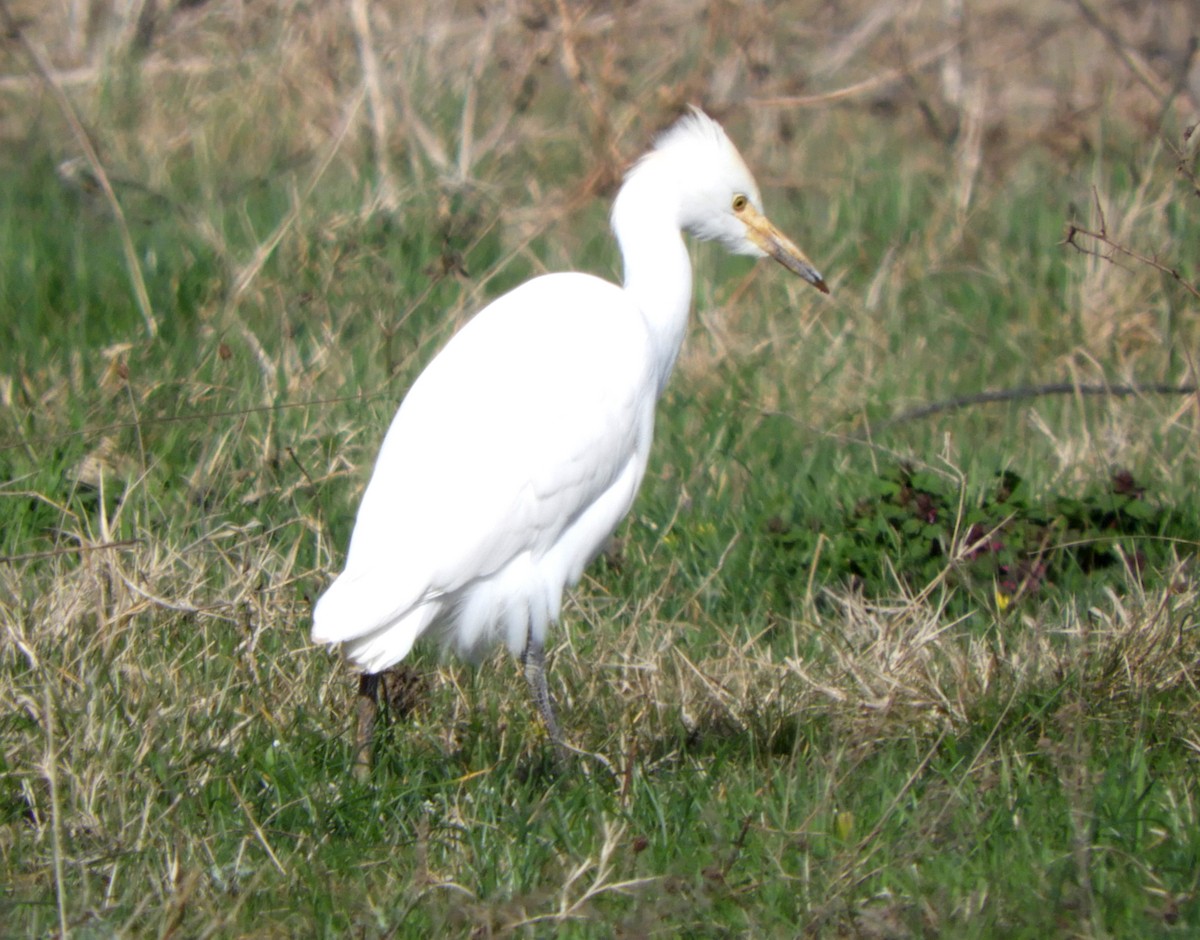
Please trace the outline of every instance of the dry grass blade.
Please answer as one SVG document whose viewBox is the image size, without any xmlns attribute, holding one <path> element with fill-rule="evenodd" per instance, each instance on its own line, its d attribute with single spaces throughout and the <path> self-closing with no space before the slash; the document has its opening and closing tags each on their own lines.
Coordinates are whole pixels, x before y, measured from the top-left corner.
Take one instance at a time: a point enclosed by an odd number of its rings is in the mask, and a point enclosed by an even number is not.
<svg viewBox="0 0 1200 940">
<path fill-rule="evenodd" d="M 292 207 L 268 238 L 257 246 L 252 257 L 236 274 L 225 305 L 227 311 L 235 310 L 244 294 L 262 270 L 263 266 L 298 220 L 305 204 L 310 198 L 336 156 L 353 125 L 358 111 L 366 94 L 366 87 L 361 85 L 357 93 L 344 109 L 341 126 L 329 143 L 321 159 L 301 191 L 293 196 Z M 265 352 L 260 351 L 260 358 L 266 357 Z M 264 373 L 270 371 L 264 363 Z"/>
<path fill-rule="evenodd" d="M 264 849 L 272 863 L 280 874 L 286 876 L 287 872 L 269 843 L 250 806 L 246 803 L 245 799 L 235 785 L 231 784 L 235 796 L 254 832 L 257 839 Z"/>
<path fill-rule="evenodd" d="M 961 40 L 957 38 L 939 44 L 906 65 L 888 69 L 868 78 L 836 90 L 808 95 L 766 96 L 751 98 L 748 103 L 757 107 L 780 108 L 816 108 L 872 94 L 907 79 L 911 75 L 943 59 L 960 45 Z"/>
<path fill-rule="evenodd" d="M 962 228 L 967 224 L 973 194 L 983 162 L 983 146 L 984 118 L 987 108 L 987 95 L 982 79 L 974 78 L 963 91 L 961 114 L 962 125 L 956 151 L 957 180 L 956 185 L 957 237 L 961 237 Z"/>
<path fill-rule="evenodd" d="M 59 935 L 63 938 L 69 937 L 68 926 L 66 888 L 64 872 L 64 855 L 62 809 L 59 788 L 58 756 L 55 741 L 56 729 L 55 712 L 52 694 L 53 683 L 46 678 L 43 688 L 43 719 L 45 726 L 45 750 L 42 770 L 49 787 L 51 806 L 51 823 L 53 843 L 53 858 L 54 880 L 59 922 Z"/>
<path fill-rule="evenodd" d="M 103 543 L 60 547 L 52 550 L 4 556 L 0 554 L 0 564 L 12 565 L 64 555 L 76 555 L 89 552 L 106 551 L 130 547 L 141 544 L 143 540 L 139 539 L 122 539 Z"/>
<path fill-rule="evenodd" d="M 548 922 L 560 924 L 589 917 L 588 905 L 601 895 L 608 893 L 627 893 L 653 884 L 661 880 L 657 877 L 617 880 L 613 880 L 614 856 L 624 837 L 625 827 L 605 820 L 603 827 L 603 840 L 596 858 L 585 859 L 569 872 L 560 890 L 557 911 L 524 919 L 511 925 L 512 930 Z M 591 880 L 578 894 L 574 894 L 573 889 L 590 872 Z"/>
<path fill-rule="evenodd" d="M 363 75 L 363 81 L 370 113 L 376 172 L 378 176 L 378 187 L 376 197 L 379 207 L 386 211 L 393 211 L 399 206 L 399 187 L 395 180 L 388 157 L 389 126 L 387 101 L 384 95 L 378 60 L 376 53 L 367 0 L 350 0 L 351 19 L 356 33 Z"/>
<path fill-rule="evenodd" d="M 1162 102 L 1164 107 L 1168 106 L 1170 92 L 1164 83 L 1138 52 L 1113 28 L 1107 23 L 1087 0 L 1075 0 L 1076 6 L 1087 23 L 1100 34 L 1111 49 L 1140 83 Z"/>
<path fill-rule="evenodd" d="M 76 142 L 83 152 L 113 214 L 117 227 L 134 295 L 148 335 L 153 338 L 158 332 L 158 326 L 125 215 L 107 174 L 88 133 L 70 100 L 59 84 L 55 81 L 51 67 L 41 52 L 25 35 L 20 24 L 10 11 L 6 0 L 0 0 L 0 15 L 6 34 L 20 45 L 44 84 L 51 93 L 71 129 Z"/>
</svg>

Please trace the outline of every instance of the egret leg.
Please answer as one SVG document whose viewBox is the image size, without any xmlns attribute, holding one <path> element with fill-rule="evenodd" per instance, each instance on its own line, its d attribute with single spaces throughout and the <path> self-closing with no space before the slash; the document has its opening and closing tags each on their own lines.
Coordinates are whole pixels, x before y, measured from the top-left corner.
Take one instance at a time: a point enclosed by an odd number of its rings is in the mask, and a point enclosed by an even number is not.
<svg viewBox="0 0 1200 940">
<path fill-rule="evenodd" d="M 554 713 L 552 702 L 548 689 L 545 670 L 545 657 L 543 644 L 530 635 L 521 657 L 525 676 L 532 698 L 545 725 L 548 733 L 561 756 L 566 750 L 561 731 Z"/>
<path fill-rule="evenodd" d="M 370 775 L 372 764 L 372 752 L 374 731 L 378 713 L 378 689 L 381 677 L 378 673 L 364 674 L 360 675 L 357 703 L 357 726 L 355 744 L 354 775 L 360 781 L 366 781 Z"/>
</svg>

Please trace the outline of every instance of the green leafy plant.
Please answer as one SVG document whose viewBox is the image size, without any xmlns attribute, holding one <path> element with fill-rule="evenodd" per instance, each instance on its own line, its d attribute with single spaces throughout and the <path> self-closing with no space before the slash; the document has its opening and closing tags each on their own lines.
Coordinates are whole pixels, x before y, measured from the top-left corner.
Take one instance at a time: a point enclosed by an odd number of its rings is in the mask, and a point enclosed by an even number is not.
<svg viewBox="0 0 1200 940">
<path fill-rule="evenodd" d="M 788 569 L 793 578 L 815 564 L 822 583 L 845 583 L 874 596 L 895 591 L 897 580 L 914 590 L 940 578 L 967 590 L 963 602 L 991 595 L 1001 611 L 1020 601 L 1051 596 L 1066 598 L 1106 586 L 1121 591 L 1132 577 L 1146 587 L 1156 586 L 1181 556 L 1192 556 L 1200 544 L 1200 525 L 1168 502 L 1156 504 L 1128 470 L 1115 470 L 1107 481 L 1082 488 L 1078 495 L 1030 494 L 1023 478 L 1013 470 L 1000 471 L 986 488 L 971 494 L 966 481 L 900 464 L 864 482 L 868 492 L 843 511 L 837 522 L 794 526 L 775 515 L 763 526 L 778 551 L 796 556 Z"/>
</svg>

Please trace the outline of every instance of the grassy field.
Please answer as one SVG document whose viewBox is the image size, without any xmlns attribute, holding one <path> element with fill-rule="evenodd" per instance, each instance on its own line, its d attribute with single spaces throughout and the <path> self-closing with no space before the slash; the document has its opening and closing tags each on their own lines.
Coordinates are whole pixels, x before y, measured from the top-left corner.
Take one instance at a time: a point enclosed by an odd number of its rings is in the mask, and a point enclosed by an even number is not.
<svg viewBox="0 0 1200 940">
<path fill-rule="evenodd" d="M 15 936 L 135 937 L 452 936 L 1189 937 L 1200 931 L 1200 587 L 1196 370 L 1200 199 L 1190 126 L 1200 108 L 1184 4 L 895 3 L 429 4 L 418 2 L 137 4 L 126 21 L 108 3 L 4 3 L 0 99 L 0 934 Z M 518 670 L 504 654 L 471 669 L 421 648 L 398 675 L 369 781 L 352 775 L 353 672 L 307 640 L 312 602 L 339 568 L 362 489 L 386 425 L 409 383 L 458 325 L 490 298 L 544 269 L 620 274 L 605 215 L 622 169 L 688 101 L 719 116 L 757 174 L 772 218 L 810 254 L 834 291 L 828 300 L 779 269 L 697 246 L 694 326 L 661 409 L 649 474 L 630 518 L 570 599 L 551 654 L 551 686 L 568 739 L 595 755 L 557 774 Z"/>
</svg>

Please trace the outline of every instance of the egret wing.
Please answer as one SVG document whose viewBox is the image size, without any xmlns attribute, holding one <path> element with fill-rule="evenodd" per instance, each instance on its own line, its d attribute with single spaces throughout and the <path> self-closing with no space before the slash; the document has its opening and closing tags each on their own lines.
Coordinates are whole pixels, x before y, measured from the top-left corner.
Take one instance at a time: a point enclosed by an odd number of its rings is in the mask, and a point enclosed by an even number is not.
<svg viewBox="0 0 1200 940">
<path fill-rule="evenodd" d="M 539 558 L 635 461 L 639 481 L 651 439 L 654 396 L 652 361 L 643 319 L 618 287 L 587 275 L 565 274 L 539 277 L 492 303 L 457 334 L 415 382 L 388 431 L 359 511 L 345 570 L 318 606 L 313 636 L 330 642 L 362 636 L 426 601 L 493 574 L 523 552 Z M 592 557 L 609 533 L 604 532 L 577 549 Z"/>
</svg>

